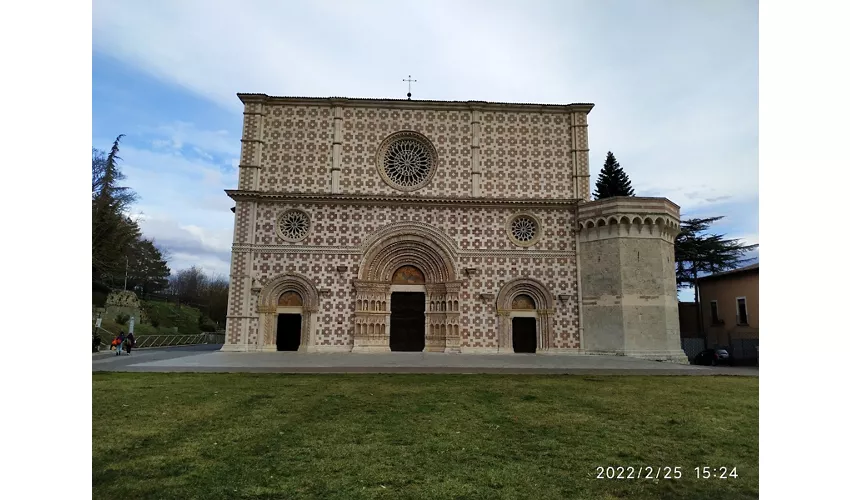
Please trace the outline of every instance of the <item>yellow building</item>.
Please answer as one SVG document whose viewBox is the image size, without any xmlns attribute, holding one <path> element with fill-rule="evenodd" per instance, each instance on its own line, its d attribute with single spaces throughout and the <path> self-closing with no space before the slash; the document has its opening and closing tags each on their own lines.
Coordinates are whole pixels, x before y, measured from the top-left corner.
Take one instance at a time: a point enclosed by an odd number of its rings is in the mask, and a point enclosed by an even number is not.
<svg viewBox="0 0 850 500">
<path fill-rule="evenodd" d="M 759 264 L 742 267 L 742 268 L 713 275 L 699 279 L 699 288 L 703 327 L 706 337 L 706 346 L 727 346 L 733 349 L 732 355 L 738 358 L 756 358 L 759 334 Z"/>
</svg>

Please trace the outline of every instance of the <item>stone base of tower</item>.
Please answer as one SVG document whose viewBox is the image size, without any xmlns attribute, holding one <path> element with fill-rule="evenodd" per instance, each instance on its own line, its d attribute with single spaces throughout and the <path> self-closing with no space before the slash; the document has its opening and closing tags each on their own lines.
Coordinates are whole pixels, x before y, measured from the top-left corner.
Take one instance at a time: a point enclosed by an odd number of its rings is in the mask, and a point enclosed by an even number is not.
<svg viewBox="0 0 850 500">
<path fill-rule="evenodd" d="M 579 238 L 582 322 L 584 330 L 583 348 L 586 353 L 610 354 L 687 364 L 687 358 L 681 347 L 673 242 L 679 231 L 679 207 L 668 200 L 660 198 L 615 197 L 579 205 Z"/>
</svg>

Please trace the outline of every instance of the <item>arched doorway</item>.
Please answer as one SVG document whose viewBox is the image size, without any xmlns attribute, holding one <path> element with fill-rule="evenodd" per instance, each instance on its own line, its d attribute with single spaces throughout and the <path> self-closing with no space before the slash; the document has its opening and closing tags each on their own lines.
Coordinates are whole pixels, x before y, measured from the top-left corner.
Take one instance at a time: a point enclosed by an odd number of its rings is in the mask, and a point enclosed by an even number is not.
<svg viewBox="0 0 850 500">
<path fill-rule="evenodd" d="M 461 282 L 456 280 L 455 263 L 456 251 L 451 240 L 435 227 L 419 223 L 399 223 L 383 228 L 364 243 L 365 249 L 358 278 L 354 283 L 357 293 L 355 312 L 355 331 L 353 352 L 374 352 L 404 350 L 443 352 L 460 352 L 459 307 Z M 371 308 L 373 302 L 385 307 Z"/>
<path fill-rule="evenodd" d="M 516 313 L 511 317 L 512 339 L 512 348 L 515 353 L 535 353 L 537 349 L 537 328 L 536 305 L 532 297 L 526 294 L 518 294 L 512 301 L 512 310 Z M 524 312 L 531 313 L 527 315 L 520 313 Z"/>
<path fill-rule="evenodd" d="M 278 300 L 275 342 L 277 351 L 297 351 L 301 345 L 302 341 L 302 334 L 301 329 L 303 310 L 303 300 L 298 292 L 289 290 L 282 293 Z"/>
<path fill-rule="evenodd" d="M 509 282 L 502 286 L 497 299 L 498 329 L 499 352 L 514 353 L 536 353 L 548 351 L 553 342 L 552 314 L 554 310 L 554 301 L 552 296 L 541 282 L 530 278 L 523 278 Z"/>
<path fill-rule="evenodd" d="M 317 321 L 319 299 L 318 292 L 312 282 L 305 277 L 295 273 L 288 273 L 277 276 L 265 283 L 261 289 L 257 307 L 260 316 L 258 338 L 258 349 L 265 351 L 277 351 L 310 350 L 315 344 L 315 332 Z"/>
<path fill-rule="evenodd" d="M 423 351 L 425 347 L 426 315 L 426 294 L 424 273 L 414 266 L 405 265 L 398 268 L 393 275 L 390 288 L 390 334 L 389 343 L 391 351 Z"/>
</svg>

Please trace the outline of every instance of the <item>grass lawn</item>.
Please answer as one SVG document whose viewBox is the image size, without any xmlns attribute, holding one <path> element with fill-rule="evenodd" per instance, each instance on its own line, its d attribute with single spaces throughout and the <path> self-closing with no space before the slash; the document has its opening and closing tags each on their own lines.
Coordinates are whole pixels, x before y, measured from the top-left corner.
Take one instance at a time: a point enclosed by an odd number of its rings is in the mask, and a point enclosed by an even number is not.
<svg viewBox="0 0 850 500">
<path fill-rule="evenodd" d="M 500 498 L 567 499 L 664 498 L 710 499 L 758 498 L 758 378 L 745 377 L 683 377 L 456 375 L 322 375 L 110 373 L 93 373 L 93 498 L 188 498 L 211 499 L 251 498 L 392 499 L 487 499 Z M 596 479 L 598 466 L 681 467 L 680 479 Z M 737 479 L 697 479 L 694 467 L 736 467 Z M 116 424 L 120 425 L 121 433 L 108 432 Z"/>
</svg>

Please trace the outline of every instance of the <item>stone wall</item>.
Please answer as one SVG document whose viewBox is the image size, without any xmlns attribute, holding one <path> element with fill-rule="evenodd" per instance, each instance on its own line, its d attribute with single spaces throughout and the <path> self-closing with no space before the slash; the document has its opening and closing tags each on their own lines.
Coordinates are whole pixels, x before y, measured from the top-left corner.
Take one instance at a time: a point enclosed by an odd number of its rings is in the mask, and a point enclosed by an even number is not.
<svg viewBox="0 0 850 500">
<path fill-rule="evenodd" d="M 437 150 L 437 169 L 432 181 L 416 191 L 416 195 L 428 197 L 462 197 L 556 199 L 589 199 L 589 178 L 587 132 L 587 114 L 593 105 L 542 106 L 538 105 L 501 105 L 490 103 L 442 103 L 279 98 L 242 94 L 245 108 L 239 189 L 269 192 L 332 193 L 359 195 L 399 195 L 398 191 L 383 181 L 376 168 L 376 156 L 383 139 L 398 131 L 415 131 L 426 137 Z M 534 175 L 516 175 L 518 171 Z M 334 188 L 334 175 L 339 188 Z"/>
<path fill-rule="evenodd" d="M 686 358 L 681 349 L 673 242 L 679 231 L 678 207 L 665 199 L 633 198 L 610 198 L 579 205 L 579 248 L 581 272 L 581 288 L 585 349 L 591 352 L 624 354 L 645 358 L 686 362 Z"/>
<path fill-rule="evenodd" d="M 240 287 L 242 280 L 233 280 L 228 325 L 228 343 L 257 344 L 260 334 L 257 312 L 259 290 L 282 273 L 296 273 L 309 279 L 318 290 L 328 290 L 320 297 L 316 343 L 322 346 L 352 346 L 356 292 L 353 282 L 359 276 L 367 250 L 395 227 L 409 225 L 448 241 L 454 255 L 448 264 L 454 268 L 462 285 L 459 293 L 461 348 L 495 348 L 497 340 L 497 315 L 495 299 L 503 285 L 518 278 L 532 278 L 542 283 L 550 295 L 563 298 L 553 305 L 553 348 L 575 349 L 579 347 L 576 256 L 573 208 L 522 208 L 522 212 L 531 213 L 541 222 L 542 236 L 531 248 L 517 247 L 508 236 L 505 222 L 520 209 L 500 207 L 462 207 L 447 205 L 423 208 L 391 204 L 380 205 L 258 202 L 253 230 L 238 232 L 244 239 L 234 246 L 233 268 L 236 276 L 250 275 L 253 279 Z M 291 209 L 301 210 L 310 217 L 310 229 L 306 238 L 298 242 L 284 241 L 274 225 L 277 215 Z M 465 269 L 475 269 L 466 275 Z"/>
</svg>

